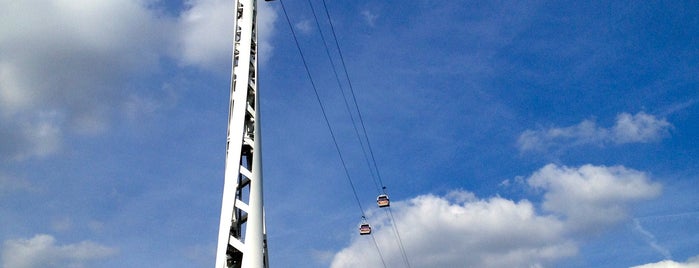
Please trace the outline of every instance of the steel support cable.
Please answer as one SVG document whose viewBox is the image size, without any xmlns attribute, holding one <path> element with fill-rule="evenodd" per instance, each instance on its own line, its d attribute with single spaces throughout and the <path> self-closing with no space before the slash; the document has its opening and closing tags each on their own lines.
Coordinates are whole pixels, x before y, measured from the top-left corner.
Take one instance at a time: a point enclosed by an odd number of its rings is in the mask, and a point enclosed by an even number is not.
<svg viewBox="0 0 699 268">
<path fill-rule="evenodd" d="M 317 16 L 311 0 L 307 0 L 311 9 L 321 38 L 328 58 L 331 64 L 334 75 L 345 104 L 346 109 L 350 116 L 354 130 L 361 147 L 368 168 L 372 177 L 372 180 L 378 190 L 386 195 L 384 184 L 379 185 L 375 176 L 379 176 L 374 171 L 375 169 L 378 173 L 378 169 L 372 152 L 371 159 L 374 162 L 374 166 L 372 167 L 365 145 L 358 130 L 357 124 L 355 120 L 349 104 L 347 95 L 345 93 L 332 57 Z M 388 209 L 385 213 L 390 218 L 393 231 L 396 236 L 399 248 L 404 262 L 405 262 L 406 266 L 410 268 L 410 264 L 407 257 L 401 238 L 396 226 L 394 217 L 389 206 Z M 360 113 L 355 99 L 353 94 L 353 98 L 355 105 L 355 109 Z M 368 141 L 368 137 L 364 129 L 364 135 Z M 348 82 L 349 80 L 347 72 L 345 72 Z M 337 45 L 337 39 L 335 39 L 336 43 Z"/>
<path fill-rule="evenodd" d="M 358 116 L 367 144 L 372 160 L 374 164 L 374 168 L 377 174 L 378 179 L 382 187 L 382 191 L 383 191 L 385 195 L 385 186 L 382 181 L 380 173 L 378 168 L 376 162 L 372 148 L 367 133 L 362 114 L 359 108 L 350 78 L 348 73 L 343 55 L 339 45 L 339 43 L 329 12 L 327 8 L 326 1 L 322 0 L 325 12 L 330 25 L 333 36 L 335 43 L 343 68 L 353 101 L 358 114 Z"/>
<path fill-rule="evenodd" d="M 367 150 L 359 132 L 354 116 L 352 112 L 349 104 L 347 95 L 346 95 L 338 74 L 336 67 L 325 38 L 320 24 L 311 0 L 307 0 L 313 14 L 317 27 L 319 33 L 325 49 L 326 54 L 330 62 L 339 90 L 342 94 L 345 107 L 350 117 L 355 134 L 360 145 L 362 151 L 373 182 L 376 188 L 381 192 L 383 185 L 379 186 L 379 184 L 377 181 L 375 173 L 370 161 L 369 155 L 367 154 Z"/>
<path fill-rule="evenodd" d="M 391 207 L 387 207 L 387 209 L 386 214 L 390 216 L 392 228 L 396 236 L 403 260 L 408 268 L 411 268 L 411 266 L 401 237 L 393 214 L 392 211 Z"/>
<path fill-rule="evenodd" d="M 302 60 L 306 72 L 317 100 L 321 109 L 322 114 L 329 131 L 330 131 L 331 137 L 343 167 L 347 179 L 350 185 L 361 214 L 362 219 L 366 222 L 366 217 L 355 187 L 350 175 L 336 139 L 323 105 L 317 89 L 304 55 L 302 51 L 289 17 L 282 0 L 280 2 L 283 12 L 287 21 L 295 43 Z M 373 241 L 381 260 L 383 267 L 386 267 L 384 258 L 373 234 L 371 234 Z"/>
<path fill-rule="evenodd" d="M 367 144 L 376 173 L 384 194 L 386 194 L 386 188 L 382 181 L 380 173 L 369 139 L 361 112 L 358 106 L 358 104 L 348 72 L 346 65 L 332 21 L 327 6 L 326 1 L 322 0 L 323 5 L 331 30 L 341 62 L 349 87 L 351 95 L 353 99 Z M 390 216 L 392 223 L 393 230 L 396 236 L 403 260 L 408 267 L 410 268 L 411 266 L 404 246 L 394 217 L 391 208 L 388 206 L 388 213 Z"/>
<path fill-rule="evenodd" d="M 330 62 L 339 89 L 343 97 L 345 107 L 350 117 L 355 134 L 360 145 L 368 168 L 370 172 L 372 180 L 377 189 L 385 194 L 385 188 L 383 185 L 379 186 L 376 178 L 377 174 L 375 174 L 374 169 L 378 170 L 374 161 L 374 167 L 372 167 L 365 145 L 358 130 L 357 123 L 354 118 L 354 116 L 349 105 L 348 98 L 345 92 L 339 77 L 335 63 L 332 57 L 321 27 L 320 23 L 311 0 L 307 0 L 313 14 L 315 22 L 326 52 L 326 54 Z M 407 266 L 410 267 L 401 239 L 395 224 L 391 224 L 393 230 L 396 235 L 398 244 L 403 257 L 403 259 Z M 393 214 L 386 211 L 387 216 L 390 216 L 391 223 L 395 222 Z M 359 111 L 356 105 L 356 98 L 353 98 L 355 102 L 355 107 L 358 113 Z M 374 236 L 372 235 L 374 242 L 378 245 Z M 366 131 L 364 131 L 364 135 L 366 136 Z M 373 161 L 373 154 L 372 159 Z"/>
</svg>

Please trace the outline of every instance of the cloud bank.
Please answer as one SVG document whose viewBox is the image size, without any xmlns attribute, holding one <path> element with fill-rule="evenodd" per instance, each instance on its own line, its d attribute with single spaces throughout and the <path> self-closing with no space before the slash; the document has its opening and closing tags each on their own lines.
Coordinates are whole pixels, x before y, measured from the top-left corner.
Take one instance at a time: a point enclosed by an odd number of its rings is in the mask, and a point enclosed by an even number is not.
<svg viewBox="0 0 699 268">
<path fill-rule="evenodd" d="M 595 145 L 637 143 L 645 143 L 657 141 L 668 135 L 672 125 L 664 119 L 659 119 L 652 115 L 647 114 L 642 111 L 634 115 L 627 113 L 622 113 L 617 116 L 614 126 L 608 128 L 600 127 L 593 121 L 589 120 L 585 120 L 576 125 L 567 127 L 554 127 L 546 129 L 532 130 L 526 130 L 519 137 L 517 143 L 520 152 L 539 151 L 545 151 L 551 148 L 586 145 Z"/>
<path fill-rule="evenodd" d="M 412 267 L 545 267 L 577 254 L 580 241 L 586 234 L 602 231 L 622 221 L 627 220 L 628 208 L 636 203 L 659 195 L 661 188 L 659 184 L 653 182 L 642 172 L 620 166 L 611 167 L 587 165 L 575 168 L 552 165 L 546 165 L 526 179 L 527 185 L 543 192 L 542 212 L 529 200 L 515 201 L 500 197 L 478 199 L 473 194 L 462 191 L 455 191 L 443 197 L 432 195 L 419 196 L 407 201 L 392 203 L 392 209 Z M 349 246 L 336 253 L 330 267 L 378 267 L 383 265 L 371 238 L 355 236 Z M 388 266 L 402 266 L 402 258 L 387 215 L 380 210 L 374 210 L 369 217 L 375 227 L 375 237 Z"/>
<path fill-rule="evenodd" d="M 543 209 L 549 212 L 566 217 L 568 229 L 586 231 L 597 228 L 602 228 L 627 218 L 627 206 L 635 202 L 655 197 L 661 193 L 661 185 L 657 183 L 652 183 L 645 173 L 620 166 L 611 167 L 587 165 L 576 168 L 563 167 L 550 164 L 537 171 L 528 178 L 527 183 L 535 189 L 540 189 L 544 191 Z"/>
<path fill-rule="evenodd" d="M 53 267 L 58 268 L 68 267 L 77 268 L 86 267 L 95 261 L 107 258 L 116 254 L 118 250 L 89 241 L 83 241 L 75 244 L 57 245 L 56 240 L 53 236 L 44 234 L 39 234 L 29 239 L 24 239 L 8 240 L 4 242 L 2 249 L 2 261 L 3 267 L 22 268 L 45 267 L 49 268 Z"/>
<path fill-rule="evenodd" d="M 630 268 L 699 268 L 699 256 L 696 256 L 691 258 L 686 262 L 678 262 L 670 260 L 664 260 L 659 262 L 646 264 L 632 267 Z"/>
<path fill-rule="evenodd" d="M 0 142 L 0 149 L 6 158 L 21 159 L 50 155 L 61 149 L 61 142 L 66 132 L 89 134 L 99 133 L 108 128 L 109 114 L 113 112 L 113 106 L 121 102 L 128 94 L 130 82 L 139 75 L 155 71 L 158 67 L 162 47 L 166 46 L 171 26 L 170 20 L 159 15 L 157 11 L 149 8 L 148 1 L 51 1 L 14 1 L 0 0 L 1 9 L 0 44 L 0 122 L 3 126 L 3 137 L 8 137 Z"/>
<path fill-rule="evenodd" d="M 171 59 L 184 65 L 209 70 L 221 70 L 227 74 L 230 69 L 233 28 L 233 2 L 221 0 L 194 0 L 186 2 L 186 10 L 178 15 L 168 15 L 160 10 L 157 3 L 149 0 L 99 1 L 22 1 L 0 0 L 0 64 L 0 136 L 0 159 L 20 161 L 34 157 L 45 157 L 60 151 L 65 138 L 71 134 L 99 134 L 109 129 L 111 120 L 115 115 L 129 119 L 135 118 L 134 113 L 148 112 L 160 107 L 172 107 L 156 102 L 161 99 L 166 102 L 178 98 L 170 96 L 173 91 L 166 82 L 144 83 L 142 79 L 162 71 L 161 60 Z M 258 22 L 262 60 L 268 58 L 271 53 L 270 37 L 277 15 L 269 5 L 261 1 Z M 151 90 L 169 96 L 154 99 Z"/>
</svg>

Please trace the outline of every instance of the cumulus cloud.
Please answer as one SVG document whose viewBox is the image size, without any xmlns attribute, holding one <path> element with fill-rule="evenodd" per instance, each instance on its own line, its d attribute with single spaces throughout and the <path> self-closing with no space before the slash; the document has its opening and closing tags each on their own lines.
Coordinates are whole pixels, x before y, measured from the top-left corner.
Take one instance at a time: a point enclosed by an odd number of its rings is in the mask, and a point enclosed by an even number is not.
<svg viewBox="0 0 699 268">
<path fill-rule="evenodd" d="M 602 228 L 626 218 L 626 213 L 628 205 L 634 202 L 655 197 L 661 193 L 661 185 L 657 183 L 652 183 L 645 173 L 620 166 L 611 167 L 587 165 L 576 168 L 563 167 L 550 164 L 535 172 L 528 180 L 528 184 L 535 189 L 541 189 L 545 192 L 542 206 L 546 210 L 566 217 L 570 223 L 569 228 L 579 229 Z"/>
<path fill-rule="evenodd" d="M 0 72 L 0 122 L 4 127 L 3 134 L 10 139 L 0 142 L 0 150 L 16 159 L 49 155 L 59 149 L 62 135 L 67 130 L 85 134 L 100 133 L 106 129 L 108 116 L 115 105 L 123 101 L 128 94 L 129 81 L 141 73 L 153 72 L 157 67 L 162 48 L 169 38 L 171 22 L 149 6 L 150 1 L 142 0 L 114 1 L 18 1 L 0 0 Z"/>
<path fill-rule="evenodd" d="M 596 232 L 627 219 L 628 209 L 634 203 L 658 195 L 661 186 L 651 182 L 644 173 L 623 167 L 585 166 L 574 168 L 547 165 L 534 173 L 526 179 L 528 185 L 543 192 L 543 211 L 538 210 L 536 205 L 527 200 L 515 201 L 500 197 L 480 199 L 471 193 L 463 191 L 454 191 L 444 196 L 424 195 L 405 201 L 393 202 L 391 206 L 406 251 L 412 267 L 545 267 L 577 254 L 580 239 L 591 232 Z M 383 265 L 371 238 L 355 236 L 350 245 L 335 254 L 331 267 L 379 267 Z M 391 217 L 383 210 L 375 210 L 368 214 L 374 229 L 374 236 L 388 266 L 402 266 L 402 257 L 391 226 Z"/>
<path fill-rule="evenodd" d="M 548 129 L 532 130 L 526 130 L 518 137 L 517 146 L 521 152 L 532 151 L 544 151 L 553 147 L 561 147 L 585 145 L 621 144 L 630 143 L 646 143 L 656 141 L 661 139 L 668 134 L 672 125 L 664 119 L 659 119 L 652 115 L 642 112 L 633 115 L 626 113 L 619 114 L 613 127 L 607 128 L 601 127 L 591 120 L 584 120 L 579 124 L 567 127 L 553 127 Z"/>
<path fill-rule="evenodd" d="M 143 89 L 139 80 L 160 70 L 160 60 L 169 55 L 184 65 L 217 70 L 230 70 L 233 2 L 222 0 L 193 0 L 185 2 L 188 9 L 178 16 L 172 16 L 160 11 L 157 2 L 151 0 L 57 1 L 50 2 L 35 0 L 20 1 L 0 0 L 0 64 L 0 133 L 4 138 L 0 143 L 1 158 L 19 160 L 50 155 L 60 150 L 63 137 L 70 133 L 89 134 L 102 133 L 109 128 L 109 120 L 115 113 L 132 118 L 169 104 L 158 103 L 161 98 L 149 98 L 145 90 L 164 90 L 160 88 Z M 270 38 L 277 15 L 270 5 L 260 1 L 258 16 L 261 61 L 271 53 Z"/>
<path fill-rule="evenodd" d="M 188 9 L 179 17 L 179 29 L 180 29 L 177 52 L 180 62 L 185 65 L 195 66 L 213 70 L 230 70 L 234 22 L 232 19 L 234 10 L 233 1 L 221 0 L 187 0 Z M 268 58 L 272 50 L 270 39 L 277 16 L 273 8 L 261 0 L 258 4 L 258 19 L 257 23 L 260 60 L 264 61 Z"/>
<path fill-rule="evenodd" d="M 111 97 L 105 84 L 115 84 L 129 73 L 145 70 L 156 65 L 159 55 L 159 50 L 165 40 L 162 34 L 167 26 L 155 13 L 147 8 L 145 1 L 55 1 L 48 3 L 41 1 L 4 1 L 2 11 L 3 25 L 0 29 L 0 100 L 3 114 L 8 115 L 44 105 L 65 107 L 68 103 L 76 109 L 72 112 L 74 117 L 89 116 L 81 113 L 96 110 L 100 98 Z"/>
<path fill-rule="evenodd" d="M 678 262 L 670 260 L 664 260 L 659 262 L 646 264 L 632 267 L 630 268 L 699 268 L 699 256 L 691 257 L 688 261 L 684 262 Z"/>
<path fill-rule="evenodd" d="M 527 200 L 516 202 L 498 197 L 483 200 L 458 198 L 457 196 L 468 196 L 473 194 L 462 192 L 454 192 L 445 197 L 430 195 L 419 196 L 406 202 L 397 202 L 393 205 L 396 221 L 400 223 L 400 233 L 412 267 L 512 267 L 535 266 L 568 256 L 574 255 L 577 251 L 577 247 L 565 237 L 563 223 L 554 217 L 537 214 L 533 205 Z M 381 261 L 373 244 L 364 237 L 358 237 L 353 241 L 352 245 L 336 254 L 331 267 L 381 267 Z M 389 266 L 400 266 L 402 259 L 398 247 L 389 243 L 395 240 L 391 231 L 388 219 L 385 215 L 377 216 L 379 224 L 375 224 L 377 241 L 384 242 L 382 250 Z"/>
<path fill-rule="evenodd" d="M 8 240 L 4 242 L 2 250 L 2 259 L 3 267 L 23 268 L 44 267 L 57 267 L 55 268 L 71 267 L 75 268 L 86 267 L 94 261 L 107 258 L 116 254 L 116 249 L 112 248 L 89 241 L 84 241 L 74 244 L 58 245 L 54 236 L 43 234 L 39 234 L 29 239 L 24 239 Z"/>
</svg>

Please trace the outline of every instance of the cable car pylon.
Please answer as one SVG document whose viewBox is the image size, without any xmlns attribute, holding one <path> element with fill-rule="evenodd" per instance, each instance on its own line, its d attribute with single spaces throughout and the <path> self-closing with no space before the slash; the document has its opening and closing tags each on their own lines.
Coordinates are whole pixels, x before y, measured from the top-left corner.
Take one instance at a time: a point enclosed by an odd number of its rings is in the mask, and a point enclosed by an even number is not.
<svg viewBox="0 0 699 268">
<path fill-rule="evenodd" d="M 234 0 L 234 32 L 232 66 L 225 165 L 224 182 L 215 267 L 220 268 L 267 268 L 269 264 L 266 239 L 266 233 L 263 204 L 263 184 L 262 177 L 260 119 L 257 79 L 257 0 Z"/>
</svg>

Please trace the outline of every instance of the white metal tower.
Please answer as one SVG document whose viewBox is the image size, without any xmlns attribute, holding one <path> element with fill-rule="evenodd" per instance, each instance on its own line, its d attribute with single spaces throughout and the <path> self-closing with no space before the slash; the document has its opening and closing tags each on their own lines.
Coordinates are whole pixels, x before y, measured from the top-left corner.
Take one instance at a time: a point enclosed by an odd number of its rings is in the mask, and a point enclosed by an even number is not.
<svg viewBox="0 0 699 268">
<path fill-rule="evenodd" d="M 263 203 L 261 154 L 261 143 L 259 105 L 257 90 L 257 34 L 256 30 L 257 0 L 235 0 L 235 31 L 232 64 L 231 86 L 224 185 L 216 257 L 216 268 L 268 268 L 268 261 Z"/>
</svg>

